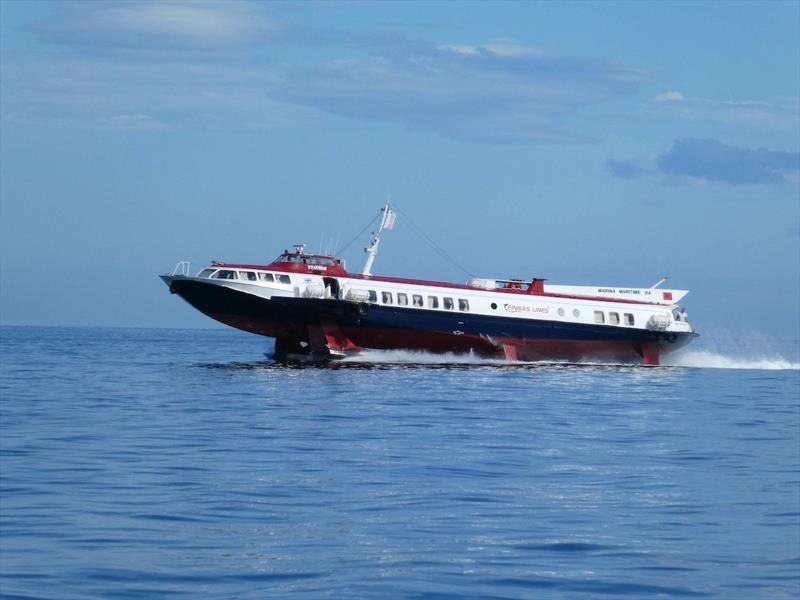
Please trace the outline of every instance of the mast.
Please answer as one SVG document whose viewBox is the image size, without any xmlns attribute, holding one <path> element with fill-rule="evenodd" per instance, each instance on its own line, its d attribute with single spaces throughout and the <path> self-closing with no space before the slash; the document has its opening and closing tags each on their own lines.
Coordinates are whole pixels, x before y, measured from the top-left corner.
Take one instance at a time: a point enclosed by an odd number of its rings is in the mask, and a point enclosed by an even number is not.
<svg viewBox="0 0 800 600">
<path fill-rule="evenodd" d="M 364 250 L 368 256 L 361 275 L 371 275 L 371 269 L 378 251 L 381 233 L 387 225 L 387 221 L 391 212 L 388 199 L 381 211 L 381 220 L 377 232 L 373 232 L 371 240 L 369 244 Z M 390 224 L 388 228 L 392 228 Z"/>
</svg>

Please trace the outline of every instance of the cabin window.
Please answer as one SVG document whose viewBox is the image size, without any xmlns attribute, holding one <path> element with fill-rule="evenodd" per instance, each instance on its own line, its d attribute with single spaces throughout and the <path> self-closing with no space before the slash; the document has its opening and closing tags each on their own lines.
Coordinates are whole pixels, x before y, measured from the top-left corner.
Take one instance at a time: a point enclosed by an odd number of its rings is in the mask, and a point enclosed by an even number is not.
<svg viewBox="0 0 800 600">
<path fill-rule="evenodd" d="M 468 311 L 469 309 L 469 305 L 468 300 L 464 299 L 459 299 L 458 302 L 458 307 L 460 311 Z"/>
<path fill-rule="evenodd" d="M 210 278 L 212 273 L 216 270 L 214 269 L 204 269 L 196 276 L 199 278 Z"/>
<path fill-rule="evenodd" d="M 629 313 L 625 313 L 624 315 L 624 319 L 625 325 L 630 326 L 634 326 L 635 322 L 633 314 Z"/>
<path fill-rule="evenodd" d="M 603 312 L 601 311 L 594 311 L 594 322 L 598 324 L 603 324 L 605 321 L 605 317 Z"/>
<path fill-rule="evenodd" d="M 423 299 L 421 295 L 417 295 L 415 293 L 412 297 L 412 302 L 413 306 L 419 307 L 423 307 Z"/>
<path fill-rule="evenodd" d="M 453 303 L 453 299 L 448 297 L 444 297 L 443 300 L 443 308 L 447 310 L 452 310 L 454 305 Z"/>
<path fill-rule="evenodd" d="M 232 280 L 237 279 L 236 271 L 226 270 L 219 270 L 213 278 L 219 279 Z"/>
<path fill-rule="evenodd" d="M 492 304 L 490 305 L 493 310 L 496 310 L 497 308 L 497 304 L 493 302 L 494 303 L 490 303 Z"/>
<path fill-rule="evenodd" d="M 393 293 L 384 291 L 381 293 L 382 303 L 387 304 L 392 304 L 393 302 L 392 294 Z"/>
<path fill-rule="evenodd" d="M 377 292 L 374 290 L 368 290 L 368 298 L 369 302 L 373 303 L 377 303 Z"/>
<path fill-rule="evenodd" d="M 289 284 L 291 283 L 291 278 L 287 275 L 278 275 L 278 280 L 280 283 Z"/>
<path fill-rule="evenodd" d="M 573 309 L 572 314 L 574 318 L 578 318 L 580 315 L 580 310 L 576 308 L 577 309 Z"/>
<path fill-rule="evenodd" d="M 557 311 L 559 316 L 564 317 L 565 315 L 565 310 L 563 307 L 559 307 Z"/>
<path fill-rule="evenodd" d="M 397 304 L 400 305 L 404 306 L 408 305 L 408 298 L 406 293 L 398 293 L 397 296 Z"/>
<path fill-rule="evenodd" d="M 609 315 L 609 323 L 614 325 L 619 324 L 620 319 L 619 318 L 619 314 L 615 312 L 610 312 Z"/>
<path fill-rule="evenodd" d="M 239 271 L 239 278 L 243 280 L 253 281 L 257 281 L 257 277 L 255 273 L 250 271 Z"/>
<path fill-rule="evenodd" d="M 428 307 L 430 308 L 437 309 L 439 305 L 438 298 L 439 297 L 432 296 L 428 296 Z"/>
<path fill-rule="evenodd" d="M 335 266 L 335 263 L 333 259 L 320 257 L 311 257 L 306 260 L 307 264 L 326 266 Z"/>
<path fill-rule="evenodd" d="M 274 282 L 274 278 L 273 274 L 269 273 L 259 273 L 259 277 L 261 281 L 272 282 Z"/>
</svg>

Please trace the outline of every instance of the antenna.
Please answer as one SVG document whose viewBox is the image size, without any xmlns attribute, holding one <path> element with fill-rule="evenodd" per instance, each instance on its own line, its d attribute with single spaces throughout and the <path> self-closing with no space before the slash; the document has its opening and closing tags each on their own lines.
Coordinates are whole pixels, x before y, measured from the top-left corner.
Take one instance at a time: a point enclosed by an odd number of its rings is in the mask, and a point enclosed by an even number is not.
<svg viewBox="0 0 800 600">
<path fill-rule="evenodd" d="M 361 275 L 371 275 L 371 269 L 378 251 L 380 240 L 380 233 L 386 228 L 392 228 L 394 221 L 394 214 L 390 209 L 390 204 L 388 200 L 381 210 L 382 215 L 379 227 L 377 232 L 373 232 L 371 240 L 368 246 L 364 249 L 368 256 Z"/>
<path fill-rule="evenodd" d="M 654 289 L 658 288 L 661 284 L 665 283 L 669 278 L 666 276 L 664 276 L 656 283 L 650 287 L 650 289 Z"/>
</svg>

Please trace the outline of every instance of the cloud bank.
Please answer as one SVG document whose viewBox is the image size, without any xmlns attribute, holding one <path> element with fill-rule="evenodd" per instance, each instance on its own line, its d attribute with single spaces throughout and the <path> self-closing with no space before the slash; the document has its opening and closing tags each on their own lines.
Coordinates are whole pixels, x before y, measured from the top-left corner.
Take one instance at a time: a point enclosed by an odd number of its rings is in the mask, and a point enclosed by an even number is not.
<svg viewBox="0 0 800 600">
<path fill-rule="evenodd" d="M 84 2 L 59 4 L 52 16 L 29 27 L 48 49 L 2 56 L 6 91 L 3 95 L 4 117 L 32 122 L 57 121 L 100 127 L 123 124 L 145 128 L 171 128 L 215 124 L 227 127 L 250 127 L 252 123 L 289 122 L 302 111 L 384 122 L 460 140 L 484 143 L 575 143 L 589 139 L 569 124 L 583 110 L 614 98 L 634 93 L 648 76 L 643 70 L 504 41 L 473 45 L 436 45 L 391 33 L 306 29 L 270 16 L 268 4 L 241 2 L 123 2 Z"/>
<path fill-rule="evenodd" d="M 753 150 L 725 144 L 717 140 L 707 139 L 684 138 L 675 140 L 672 149 L 656 158 L 653 171 L 641 167 L 631 162 L 608 160 L 607 167 L 613 176 L 625 179 L 631 179 L 644 175 L 654 173 L 665 178 L 687 180 L 708 183 L 725 183 L 733 185 L 779 184 L 793 181 L 797 182 L 800 175 L 800 153 L 773 151 L 762 148 Z"/>
<path fill-rule="evenodd" d="M 686 96 L 679 91 L 671 90 L 656 95 L 648 110 L 662 115 L 697 120 L 702 120 L 749 128 L 779 131 L 794 130 L 800 134 L 800 98 L 785 98 L 778 102 L 715 100 L 704 98 Z"/>
<path fill-rule="evenodd" d="M 630 162 L 614 160 L 608 160 L 605 165 L 611 173 L 618 178 L 627 179 L 635 179 L 649 172 L 645 169 L 640 167 Z"/>
</svg>

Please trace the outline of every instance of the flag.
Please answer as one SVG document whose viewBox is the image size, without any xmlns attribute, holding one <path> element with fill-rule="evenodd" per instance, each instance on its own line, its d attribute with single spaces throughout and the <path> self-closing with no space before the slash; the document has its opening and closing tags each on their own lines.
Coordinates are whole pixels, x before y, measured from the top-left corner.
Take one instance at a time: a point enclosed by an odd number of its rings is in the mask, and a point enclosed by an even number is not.
<svg viewBox="0 0 800 600">
<path fill-rule="evenodd" d="M 393 229 L 396 219 L 396 213 L 390 209 L 389 209 L 386 216 L 384 224 L 384 229 Z"/>
</svg>

